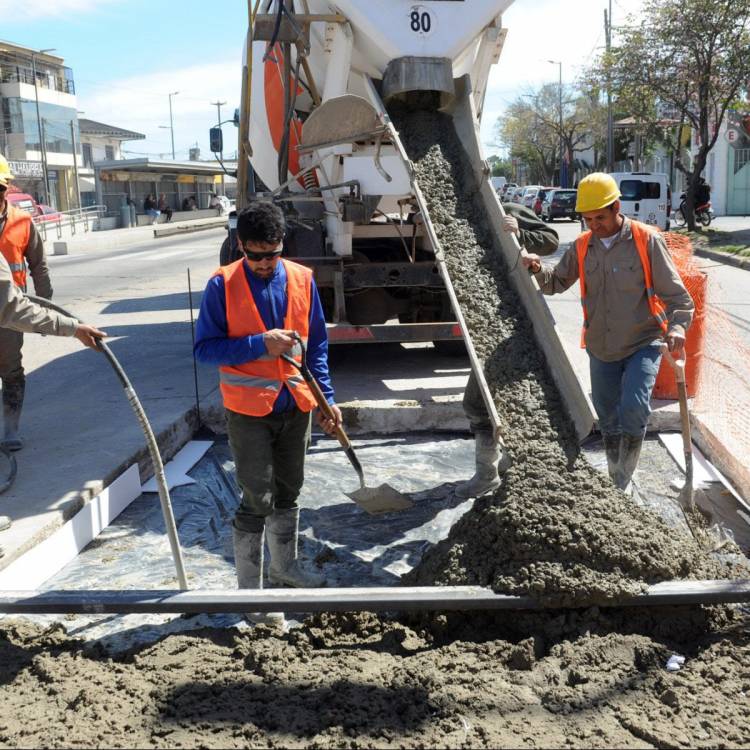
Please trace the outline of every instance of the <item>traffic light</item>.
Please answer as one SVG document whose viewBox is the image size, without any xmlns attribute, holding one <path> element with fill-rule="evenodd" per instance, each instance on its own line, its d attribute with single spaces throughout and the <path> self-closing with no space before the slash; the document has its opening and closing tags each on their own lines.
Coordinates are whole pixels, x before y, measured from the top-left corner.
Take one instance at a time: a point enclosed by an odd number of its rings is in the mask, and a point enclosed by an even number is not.
<svg viewBox="0 0 750 750">
<path fill-rule="evenodd" d="M 215 153 L 223 152 L 223 138 L 222 129 L 219 127 L 212 127 L 209 135 L 210 143 L 210 150 Z"/>
</svg>

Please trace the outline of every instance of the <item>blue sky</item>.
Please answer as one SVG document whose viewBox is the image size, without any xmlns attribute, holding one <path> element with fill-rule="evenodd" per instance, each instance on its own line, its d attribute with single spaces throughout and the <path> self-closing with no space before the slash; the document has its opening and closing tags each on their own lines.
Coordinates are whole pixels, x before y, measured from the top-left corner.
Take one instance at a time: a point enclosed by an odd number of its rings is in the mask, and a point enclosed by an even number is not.
<svg viewBox="0 0 750 750">
<path fill-rule="evenodd" d="M 242 49 L 246 27 L 247 0 L 219 0 L 213 3 L 195 0 L 44 0 L 35 3 L 13 4 L 12 13 L 3 12 L 1 38 L 37 49 L 52 47 L 73 68 L 81 116 L 145 133 L 148 140 L 123 144 L 128 151 L 171 156 L 170 131 L 159 126 L 169 126 L 168 92 L 180 91 L 173 99 L 176 158 L 187 158 L 189 148 L 198 143 L 204 157 L 208 157 L 208 130 L 215 122 L 217 109 L 208 102 L 227 101 L 221 115 L 227 119 L 239 104 Z M 604 43 L 603 13 L 608 0 L 516 0 L 502 20 L 510 31 L 501 59 L 491 74 L 481 134 L 490 154 L 495 122 L 507 105 L 520 94 L 547 82 L 557 82 L 558 67 L 547 62 L 548 58 L 563 61 L 563 82 L 571 82 Z M 613 12 L 615 24 L 640 7 L 642 0 L 615 0 Z M 236 148 L 236 129 L 231 125 L 224 126 L 226 155 Z"/>
</svg>

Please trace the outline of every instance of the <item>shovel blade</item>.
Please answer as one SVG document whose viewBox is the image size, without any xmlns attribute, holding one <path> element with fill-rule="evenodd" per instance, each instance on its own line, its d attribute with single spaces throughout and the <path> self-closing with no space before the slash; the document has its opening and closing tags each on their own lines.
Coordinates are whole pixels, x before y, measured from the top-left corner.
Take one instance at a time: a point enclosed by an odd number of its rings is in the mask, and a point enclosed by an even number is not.
<svg viewBox="0 0 750 750">
<path fill-rule="evenodd" d="M 413 503 L 408 497 L 388 484 L 383 484 L 375 488 L 364 487 L 350 493 L 346 493 L 355 503 L 368 513 L 372 515 L 400 511 L 413 507 Z"/>
</svg>

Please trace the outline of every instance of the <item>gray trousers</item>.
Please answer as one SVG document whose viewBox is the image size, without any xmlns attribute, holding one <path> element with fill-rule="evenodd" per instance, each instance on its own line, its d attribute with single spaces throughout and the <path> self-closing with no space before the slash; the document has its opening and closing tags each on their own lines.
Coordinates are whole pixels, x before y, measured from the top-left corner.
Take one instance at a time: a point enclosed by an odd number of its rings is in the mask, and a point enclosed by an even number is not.
<svg viewBox="0 0 750 750">
<path fill-rule="evenodd" d="M 239 530 L 254 533 L 264 530 L 265 519 L 275 508 L 287 509 L 296 507 L 299 494 L 304 481 L 304 462 L 311 431 L 311 413 L 305 413 L 296 408 L 292 411 L 260 417 L 249 416 L 226 410 L 229 444 L 234 456 L 238 482 L 241 492 L 241 502 L 236 514 L 234 524 Z"/>
<path fill-rule="evenodd" d="M 472 369 L 465 391 L 462 404 L 464 412 L 469 422 L 472 433 L 483 432 L 493 434 L 494 430 L 475 375 Z"/>
<path fill-rule="evenodd" d="M 24 370 L 22 364 L 23 333 L 5 328 L 0 328 L 0 378 L 3 381 L 16 381 L 24 379 Z"/>
</svg>

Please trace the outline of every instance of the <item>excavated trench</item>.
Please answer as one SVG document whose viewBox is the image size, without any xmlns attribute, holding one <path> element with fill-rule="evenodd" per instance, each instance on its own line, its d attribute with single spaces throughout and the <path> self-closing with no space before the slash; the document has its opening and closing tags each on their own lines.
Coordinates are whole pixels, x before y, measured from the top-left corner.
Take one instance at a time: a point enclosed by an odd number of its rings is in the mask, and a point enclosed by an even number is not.
<svg viewBox="0 0 750 750">
<path fill-rule="evenodd" d="M 432 515 L 415 535 L 414 524 L 394 516 L 372 523 L 346 503 L 335 504 L 340 481 L 329 469 L 314 480 L 317 503 L 304 505 L 305 551 L 309 555 L 325 536 L 338 542 L 315 559 L 332 582 L 394 577 L 418 557 L 426 541 L 435 541 L 436 519 L 463 513 L 445 539 L 432 545 L 404 581 L 423 584 L 482 583 L 500 591 L 534 594 L 550 603 L 576 603 L 577 609 L 498 615 L 458 612 L 392 620 L 367 614 L 313 616 L 286 634 L 211 618 L 174 621 L 171 625 L 129 623 L 129 648 L 113 649 L 107 638 L 82 639 L 88 626 L 72 617 L 56 624 L 0 619 L 0 747 L 747 747 L 750 743 L 750 639 L 746 614 L 730 608 L 621 610 L 596 606 L 659 580 L 693 577 L 719 577 L 729 572 L 685 536 L 623 496 L 586 462 L 503 264 L 489 252 L 489 231 L 450 119 L 436 112 L 399 112 L 395 117 L 418 173 L 460 299 L 498 406 L 513 464 L 496 496 L 458 510 L 444 472 L 451 470 L 464 478 L 470 462 L 460 444 L 425 442 L 394 448 L 405 468 L 441 485 L 420 497 L 414 512 Z M 231 569 L 222 549 L 237 496 L 223 479 L 198 473 L 194 501 L 177 509 L 178 522 L 194 526 L 195 541 L 187 551 L 188 566 L 199 568 L 203 585 L 231 585 Z M 149 537 L 163 535 L 156 507 L 145 502 L 89 551 L 89 567 L 67 575 L 75 586 L 121 561 L 158 587 L 171 574 L 162 538 L 160 552 Z M 345 460 L 323 443 L 308 463 Z M 666 671 L 667 659 L 676 652 L 687 658 L 680 671 Z M 220 451 L 211 459 L 227 468 L 229 457 Z M 348 560 L 347 539 L 360 556 Z M 395 549 L 380 549 L 385 534 Z"/>
</svg>

